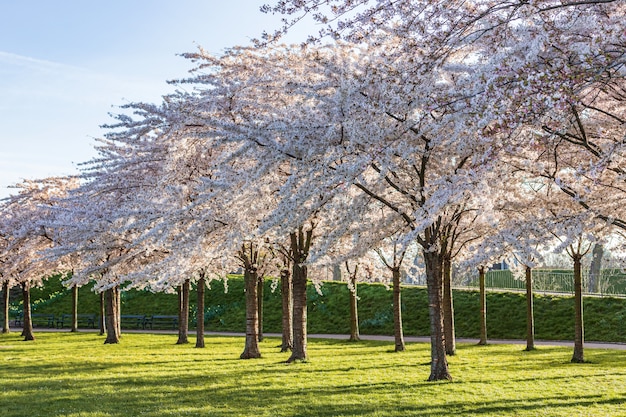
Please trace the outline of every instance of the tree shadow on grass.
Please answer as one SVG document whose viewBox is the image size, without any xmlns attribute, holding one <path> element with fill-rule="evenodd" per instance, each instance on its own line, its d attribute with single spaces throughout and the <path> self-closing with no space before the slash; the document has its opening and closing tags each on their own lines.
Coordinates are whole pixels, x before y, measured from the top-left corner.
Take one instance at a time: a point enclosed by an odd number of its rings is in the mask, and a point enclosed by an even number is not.
<svg viewBox="0 0 626 417">
<path fill-rule="evenodd" d="M 179 415 L 244 416 L 270 415 L 293 416 L 398 416 L 419 415 L 438 416 L 461 415 L 489 416 L 500 415 L 531 415 L 548 410 L 574 410 L 578 407 L 592 407 L 588 410 L 593 414 L 593 407 L 609 407 L 616 410 L 626 399 L 626 393 L 616 398 L 605 398 L 600 395 L 587 395 L 574 398 L 562 396 L 553 396 L 519 399 L 500 399 L 478 398 L 473 401 L 451 401 L 442 388 L 442 394 L 436 401 L 426 402 L 420 400 L 422 390 L 437 389 L 432 383 L 399 384 L 392 381 L 381 383 L 354 382 L 349 384 L 324 386 L 320 384 L 304 388 L 287 386 L 278 388 L 273 388 L 259 384 L 247 384 L 235 374 L 216 381 L 200 378 L 186 378 L 181 376 L 169 378 L 120 378 L 110 381 L 96 379 L 77 383 L 66 381 L 59 383 L 57 389 L 52 388 L 41 392 L 34 392 L 26 386 L 16 386 L 22 393 L 5 397 L 10 404 L 3 415 L 7 417 L 29 415 L 24 412 L 29 409 L 45 411 L 47 416 L 87 415 L 91 413 L 111 417 L 128 416 L 139 410 L 145 416 Z"/>
</svg>

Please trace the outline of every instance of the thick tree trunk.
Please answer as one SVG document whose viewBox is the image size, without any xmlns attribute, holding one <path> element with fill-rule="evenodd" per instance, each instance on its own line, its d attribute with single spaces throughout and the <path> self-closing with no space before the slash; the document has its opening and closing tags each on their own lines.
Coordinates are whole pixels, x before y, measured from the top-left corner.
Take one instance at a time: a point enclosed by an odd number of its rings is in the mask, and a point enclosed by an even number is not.
<svg viewBox="0 0 626 417">
<path fill-rule="evenodd" d="M 450 258 L 446 256 L 443 261 L 443 301 L 444 323 L 446 354 L 450 356 L 454 355 L 456 352 L 455 327 L 454 322 L 454 311 L 452 289 L 452 271 Z"/>
<path fill-rule="evenodd" d="M 359 341 L 360 337 L 358 315 L 358 302 L 357 285 L 356 268 L 355 273 L 350 275 L 350 286 L 349 290 L 350 308 L 350 341 Z"/>
<path fill-rule="evenodd" d="M 301 226 L 297 232 L 290 233 L 290 242 L 293 264 L 292 286 L 293 296 L 293 345 L 291 357 L 286 361 L 289 363 L 296 361 L 305 361 L 308 359 L 307 348 L 307 282 L 308 278 L 307 267 L 303 264 L 307 259 L 312 239 L 312 229 L 305 231 Z"/>
<path fill-rule="evenodd" d="M 33 332 L 32 319 L 31 311 L 30 290 L 30 283 L 22 283 L 23 307 L 23 330 L 22 335 L 25 341 L 30 341 L 35 340 Z"/>
<path fill-rule="evenodd" d="M 574 279 L 575 301 L 575 327 L 574 350 L 573 356 L 571 361 L 575 363 L 584 363 L 584 333 L 583 310 L 582 279 L 581 260 L 582 256 L 577 255 L 572 258 L 574 258 Z"/>
<path fill-rule="evenodd" d="M 3 325 L 2 334 L 6 334 L 10 333 L 9 308 L 10 294 L 10 290 L 8 281 L 4 281 L 2 285 L 3 303 Z"/>
<path fill-rule="evenodd" d="M 73 284 L 72 289 L 72 317 L 71 332 L 77 332 L 78 330 L 78 286 Z"/>
<path fill-rule="evenodd" d="M 601 274 L 601 268 L 602 260 L 604 252 L 604 248 L 602 244 L 598 243 L 593 245 L 592 255 L 592 259 L 589 270 L 589 274 L 588 293 L 598 293 L 598 284 Z"/>
<path fill-rule="evenodd" d="M 105 291 L 105 306 L 106 322 L 105 326 L 106 330 L 106 335 L 105 344 L 116 344 L 120 342 L 119 321 L 119 315 L 118 311 L 119 305 L 119 287 L 116 286 Z"/>
<path fill-rule="evenodd" d="M 401 288 L 400 281 L 401 283 L 400 268 L 397 267 L 392 268 L 393 292 L 393 303 L 394 325 L 395 352 L 405 351 L 405 344 L 403 334 L 402 312 L 401 295 Z"/>
<path fill-rule="evenodd" d="M 106 314 L 105 299 L 105 295 L 104 291 L 99 293 L 100 303 L 99 325 L 99 335 L 104 335 L 106 331 Z"/>
<path fill-rule="evenodd" d="M 480 266 L 479 271 L 479 281 L 480 303 L 480 336 L 479 345 L 487 345 L 487 308 L 486 299 L 485 276 L 485 268 Z"/>
<path fill-rule="evenodd" d="M 281 278 L 282 319 L 282 337 L 281 352 L 286 352 L 292 350 L 293 346 L 293 319 L 292 314 L 293 304 L 291 272 L 287 269 L 283 269 L 280 274 Z"/>
<path fill-rule="evenodd" d="M 179 302 L 178 340 L 176 344 L 185 344 L 189 343 L 188 337 L 188 333 L 189 307 L 190 285 L 190 280 L 188 279 L 183 282 L 183 284 L 178 288 Z"/>
<path fill-rule="evenodd" d="M 198 281 L 197 286 L 197 314 L 196 323 L 197 321 L 196 330 L 196 348 L 204 348 L 205 346 L 204 333 L 205 329 L 204 322 L 205 298 L 206 279 L 205 278 L 204 273 L 202 273 Z"/>
<path fill-rule="evenodd" d="M 446 354 L 443 311 L 443 261 L 439 253 L 425 250 L 423 252 L 426 270 L 427 288 L 429 304 L 430 331 L 431 347 L 431 371 L 428 381 L 452 380 L 449 370 Z"/>
<path fill-rule="evenodd" d="M 293 280 L 292 284 L 293 292 L 293 344 L 292 353 L 287 362 L 304 361 L 308 359 L 307 354 L 307 272 L 306 266 L 294 264 L 293 271 Z"/>
<path fill-rule="evenodd" d="M 265 283 L 264 277 L 260 276 L 258 278 L 257 300 L 258 320 L 258 339 L 260 343 L 263 339 L 263 319 L 264 299 L 263 301 L 264 293 L 264 281 Z"/>
<path fill-rule="evenodd" d="M 526 339 L 527 343 L 526 350 L 530 351 L 535 349 L 534 338 L 534 300 L 533 289 L 532 272 L 532 268 L 526 266 L 525 271 L 525 278 L 527 310 L 527 334 Z"/>
<path fill-rule="evenodd" d="M 251 266 L 244 271 L 245 298 L 246 300 L 246 330 L 245 347 L 243 352 L 240 356 L 241 359 L 249 359 L 262 357 L 261 356 L 258 343 L 259 342 L 258 333 L 258 283 L 257 270 Z"/>
</svg>

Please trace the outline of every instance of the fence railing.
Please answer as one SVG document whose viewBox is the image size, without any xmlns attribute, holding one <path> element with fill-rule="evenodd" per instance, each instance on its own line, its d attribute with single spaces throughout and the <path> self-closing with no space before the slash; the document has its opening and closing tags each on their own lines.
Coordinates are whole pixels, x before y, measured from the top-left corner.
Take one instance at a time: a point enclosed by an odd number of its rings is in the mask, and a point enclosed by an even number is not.
<svg viewBox="0 0 626 417">
<path fill-rule="evenodd" d="M 597 277 L 590 276 L 587 272 L 583 273 L 583 292 L 590 294 L 607 295 L 617 295 L 626 296 L 626 274 L 621 273 L 619 270 L 607 269 L 602 271 Z M 570 293 L 574 293 L 574 285 L 573 270 L 536 269 L 532 271 L 533 287 L 534 291 L 545 292 Z M 525 289 L 525 281 L 524 276 L 516 276 L 509 270 L 495 270 L 486 272 L 485 281 L 485 286 L 490 289 L 515 290 L 521 290 Z M 479 284 L 477 275 L 457 285 L 473 288 L 477 288 Z"/>
</svg>

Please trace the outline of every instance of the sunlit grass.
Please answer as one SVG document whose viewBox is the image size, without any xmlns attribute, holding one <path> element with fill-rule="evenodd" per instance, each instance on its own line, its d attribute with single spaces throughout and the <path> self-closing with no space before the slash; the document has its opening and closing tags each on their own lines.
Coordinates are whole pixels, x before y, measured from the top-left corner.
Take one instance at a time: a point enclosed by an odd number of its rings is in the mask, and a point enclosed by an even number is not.
<svg viewBox="0 0 626 417">
<path fill-rule="evenodd" d="M 206 349 L 195 349 L 192 345 L 175 345 L 176 335 L 125 334 L 120 345 L 103 345 L 103 339 L 92 333 L 38 333 L 36 342 L 23 342 L 17 334 L 0 336 L 0 416 L 70 416 L 74 417 L 153 416 L 454 416 L 626 416 L 626 352 L 586 349 L 587 364 L 570 364 L 571 348 L 546 347 L 527 353 L 518 345 L 496 345 L 483 347 L 460 344 L 457 355 L 449 359 L 454 382 L 448 383 L 428 383 L 429 365 L 429 344 L 408 344 L 406 353 L 393 353 L 389 342 L 360 342 L 309 340 L 310 362 L 286 365 L 287 354 L 277 352 L 278 339 L 267 338 L 261 345 L 263 357 L 257 360 L 238 360 L 243 347 L 243 337 L 207 337 Z"/>
</svg>

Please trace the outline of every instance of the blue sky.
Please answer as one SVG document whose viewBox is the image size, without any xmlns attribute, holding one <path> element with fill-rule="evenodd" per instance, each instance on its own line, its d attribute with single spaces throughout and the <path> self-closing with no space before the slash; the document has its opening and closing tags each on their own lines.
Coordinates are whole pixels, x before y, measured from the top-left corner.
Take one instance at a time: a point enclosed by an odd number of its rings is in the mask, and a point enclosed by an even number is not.
<svg viewBox="0 0 626 417">
<path fill-rule="evenodd" d="M 95 156 L 93 139 L 104 134 L 99 125 L 113 121 L 107 114 L 116 112 L 117 105 L 135 101 L 161 102 L 159 97 L 172 91 L 166 80 L 183 77 L 192 65 L 176 54 L 196 50 L 198 45 L 213 53 L 219 53 L 229 46 L 245 44 L 265 30 L 271 31 L 279 26 L 279 18 L 259 13 L 259 6 L 272 0 L 37 0 L 0 0 L 0 198 L 14 192 L 7 187 L 22 180 L 77 173 L 77 165 Z M 315 28 L 302 26 L 287 40 L 298 42 L 305 38 L 305 32 Z"/>
</svg>

